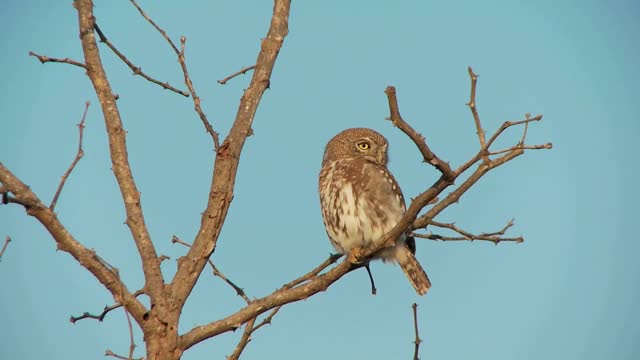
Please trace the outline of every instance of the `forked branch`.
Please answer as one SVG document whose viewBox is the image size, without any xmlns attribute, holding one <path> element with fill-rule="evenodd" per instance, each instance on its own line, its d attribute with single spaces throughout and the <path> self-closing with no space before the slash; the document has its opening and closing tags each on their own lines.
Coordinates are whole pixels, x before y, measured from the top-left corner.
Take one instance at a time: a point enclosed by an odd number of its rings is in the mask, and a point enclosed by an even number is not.
<svg viewBox="0 0 640 360">
<path fill-rule="evenodd" d="M 164 290 L 164 282 L 162 273 L 160 269 L 160 260 L 152 241 L 146 225 L 142 207 L 141 197 L 132 173 L 127 152 L 126 134 L 120 115 L 118 105 L 102 64 L 99 51 L 94 32 L 95 19 L 93 2 L 89 0 L 75 0 L 73 5 L 77 9 L 80 32 L 80 39 L 87 68 L 87 75 L 91 81 L 102 108 L 102 113 L 106 126 L 109 142 L 112 169 L 119 186 L 126 213 L 126 223 L 129 228 L 137 248 L 140 257 L 145 278 L 145 290 L 151 299 L 151 304 L 161 300 Z M 143 324 L 144 320 L 128 306 L 128 302 L 123 303 L 139 324 Z"/>
<path fill-rule="evenodd" d="M 237 285 L 232 281 L 225 276 L 216 266 L 211 259 L 208 259 L 207 262 L 210 266 L 213 272 L 213 275 L 221 279 L 231 287 L 236 293 L 239 297 L 240 296 L 248 305 L 251 301 L 246 294 L 242 288 Z M 181 240 L 175 235 L 172 238 L 172 243 L 177 243 L 188 248 L 192 245 Z"/>
<path fill-rule="evenodd" d="M 442 174 L 445 179 L 453 179 L 454 175 L 448 163 L 443 161 L 435 154 L 431 150 L 427 144 L 425 137 L 416 131 L 407 123 L 403 120 L 400 114 L 396 94 L 396 89 L 392 86 L 388 86 L 385 91 L 388 99 L 390 114 L 389 120 L 412 140 L 417 146 L 423 157 L 424 161 L 436 167 Z"/>
<path fill-rule="evenodd" d="M 288 27 L 290 0 L 275 0 L 271 22 L 267 35 L 262 40 L 251 82 L 241 97 L 235 119 L 227 137 L 221 144 L 216 154 L 208 200 L 206 207 L 202 214 L 199 230 L 186 256 L 178 260 L 178 269 L 171 283 L 174 297 L 181 300 L 180 308 L 192 290 L 196 281 L 214 250 L 222 227 L 224 223 L 233 195 L 238 166 L 242 150 L 247 138 L 252 132 L 251 127 L 259 104 L 263 94 L 270 84 L 272 72 L 279 52 L 284 40 L 288 33 Z M 251 318 L 247 318 L 242 324 Z"/>
<path fill-rule="evenodd" d="M 218 133 L 214 130 L 206 115 L 201 107 L 201 100 L 197 94 L 192 81 L 189 75 L 186 63 L 185 56 L 186 37 L 182 36 L 180 40 L 180 50 L 178 54 L 178 60 L 182 69 L 184 77 L 184 81 L 193 100 L 195 110 L 202 122 L 206 130 L 212 138 L 214 143 L 214 147 L 217 153 L 220 148 Z"/>
<path fill-rule="evenodd" d="M 514 225 L 514 220 L 512 219 L 500 230 L 494 232 L 475 234 L 469 232 L 459 227 L 453 223 L 443 223 L 431 220 L 429 225 L 437 227 L 451 230 L 461 235 L 462 236 L 446 236 L 432 233 L 422 234 L 413 232 L 413 236 L 426 239 L 438 241 L 469 241 L 480 240 L 493 242 L 496 245 L 502 241 L 520 243 L 524 242 L 524 238 L 522 236 L 516 237 L 503 237 L 507 230 Z"/>
<path fill-rule="evenodd" d="M 468 176 L 465 181 L 439 201 L 435 199 L 470 167 L 487 155 L 488 146 L 507 128 L 524 122 L 508 123 L 498 130 L 494 138 L 481 147 L 477 154 L 455 171 L 448 169 L 448 165 L 433 153 L 424 142 L 424 137 L 419 135 L 403 121 L 399 114 L 394 88 L 390 87 L 386 91 L 389 101 L 392 121 L 415 142 L 425 160 L 440 170 L 442 175 L 431 187 L 413 199 L 405 214 L 394 228 L 383 236 L 374 246 L 353 250 L 349 257 L 325 273 L 320 273 L 338 258 L 332 256 L 310 272 L 287 284 L 271 294 L 262 298 L 254 300 L 244 308 L 222 319 L 195 328 L 180 336 L 179 345 L 180 349 L 186 349 L 203 340 L 237 328 L 263 313 L 288 303 L 301 300 L 327 289 L 330 285 L 355 268 L 352 262 L 365 260 L 383 247 L 392 245 L 397 238 L 409 229 L 419 229 L 431 224 L 434 218 L 455 201 L 483 176 L 491 170 L 502 165 L 524 153 L 525 149 L 522 145 L 516 145 L 507 152 L 486 162 L 481 162 L 477 169 Z M 477 235 L 484 237 L 501 236 L 501 232 L 507 230 L 509 225 L 500 231 Z M 424 215 L 417 217 L 421 210 L 433 201 L 437 201 Z M 536 121 L 532 118 L 526 121 Z"/>
<path fill-rule="evenodd" d="M 255 323 L 257 318 L 254 318 L 248 321 L 245 325 L 245 329 L 236 347 L 231 355 L 227 357 L 227 360 L 237 360 L 240 356 L 248 344 L 251 340 L 251 335 L 256 331 L 265 325 L 270 324 L 272 320 L 276 313 L 280 310 L 282 306 L 278 306 L 271 311 L 268 316 L 263 319 L 257 326 Z"/>
<path fill-rule="evenodd" d="M 172 86 L 167 82 L 162 82 L 150 76 L 144 72 L 142 70 L 140 67 L 134 65 L 125 55 L 118 50 L 115 46 L 106 36 L 98 25 L 99 24 L 95 23 L 94 28 L 99 36 L 100 42 L 105 44 L 132 70 L 134 75 L 140 76 L 150 82 L 160 86 L 163 88 L 184 96 L 189 98 L 189 94 Z"/>
</svg>

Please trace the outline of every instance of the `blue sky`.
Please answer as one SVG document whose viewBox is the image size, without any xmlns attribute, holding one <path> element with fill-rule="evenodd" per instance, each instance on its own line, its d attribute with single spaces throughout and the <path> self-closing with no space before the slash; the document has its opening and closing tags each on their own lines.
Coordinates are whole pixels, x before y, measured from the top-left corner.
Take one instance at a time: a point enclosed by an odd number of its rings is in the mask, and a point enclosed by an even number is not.
<svg viewBox="0 0 640 360">
<path fill-rule="evenodd" d="M 365 271 L 352 272 L 324 293 L 282 309 L 271 325 L 254 334 L 243 359 L 412 358 L 411 303 L 418 302 L 422 359 L 640 359 L 639 244 L 635 227 L 640 180 L 636 144 L 640 136 L 637 95 L 640 91 L 640 6 L 634 1 L 461 1 L 411 1 L 293 2 L 289 31 L 255 121 L 254 134 L 245 145 L 233 203 L 213 260 L 252 297 L 261 297 L 317 265 L 332 251 L 321 222 L 316 185 L 324 144 L 343 128 L 362 126 L 377 129 L 390 140 L 391 168 L 409 199 L 427 187 L 439 176 L 434 169 L 421 163 L 413 144 L 387 121 L 386 85 L 396 85 L 403 118 L 424 134 L 433 150 L 456 167 L 478 150 L 472 118 L 465 105 L 469 95 L 468 64 L 479 74 L 478 106 L 486 131 L 491 132 L 504 121 L 522 119 L 525 113 L 544 114 L 544 120 L 529 127 L 529 143 L 553 142 L 554 150 L 530 152 L 488 175 L 437 219 L 475 232 L 494 231 L 515 217 L 511 235 L 525 235 L 524 244 L 418 242 L 418 255 L 434 285 L 427 296 L 418 298 L 397 267 L 374 264 L 379 295 L 371 296 Z M 131 290 L 142 286 L 139 258 L 124 222 L 124 211 L 110 167 L 105 129 L 96 97 L 82 70 L 65 64 L 41 64 L 27 52 L 82 60 L 75 14 L 70 2 L 7 1 L 3 3 L 0 70 L 2 77 L 0 160 L 48 203 L 77 146 L 77 123 L 87 100 L 92 102 L 86 121 L 83 158 L 68 181 L 55 211 L 75 237 L 117 267 Z M 1 206 L 0 235 L 14 238 L 0 264 L 0 358 L 101 358 L 105 349 L 126 354 L 129 336 L 123 311 L 113 311 L 103 323 L 85 320 L 73 325 L 67 319 L 84 311 L 97 312 L 114 299 L 67 254 L 55 251 L 55 244 L 41 226 L 18 206 Z M 211 170 L 211 144 L 188 100 L 135 77 L 106 47 L 101 47 L 102 59 L 115 92 L 128 136 L 129 153 L 150 231 L 158 251 L 176 260 L 186 249 L 170 243 L 173 233 L 189 242 L 195 235 L 206 199 Z M 216 129 L 226 136 L 249 76 L 242 76 L 221 87 L 215 81 L 254 62 L 270 18 L 272 3 L 264 1 L 210 2 L 144 2 L 140 4 L 177 41 L 182 34 L 187 37 L 187 62 L 205 110 Z M 95 15 L 103 31 L 134 63 L 153 76 L 183 89 L 180 67 L 163 39 L 143 20 L 128 1 L 96 2 Z M 203 274 L 182 315 L 181 331 L 219 318 L 242 307 L 242 300 L 208 271 Z M 184 359 L 221 359 L 232 352 L 240 332 L 223 335 L 188 350 Z M 502 145 L 519 140 L 520 132 L 508 132 Z M 168 278 L 174 273 L 173 259 L 162 266 Z"/>
</svg>

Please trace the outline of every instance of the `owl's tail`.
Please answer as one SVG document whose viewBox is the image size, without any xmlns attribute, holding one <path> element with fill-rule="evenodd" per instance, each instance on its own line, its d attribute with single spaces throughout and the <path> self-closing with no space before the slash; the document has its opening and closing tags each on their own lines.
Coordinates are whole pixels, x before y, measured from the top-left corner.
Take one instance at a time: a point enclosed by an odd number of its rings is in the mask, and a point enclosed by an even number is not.
<svg viewBox="0 0 640 360">
<path fill-rule="evenodd" d="M 408 279 L 419 295 L 425 295 L 431 286 L 430 281 L 425 271 L 415 257 L 412 251 L 406 246 L 397 247 L 396 254 L 396 259 Z"/>
</svg>

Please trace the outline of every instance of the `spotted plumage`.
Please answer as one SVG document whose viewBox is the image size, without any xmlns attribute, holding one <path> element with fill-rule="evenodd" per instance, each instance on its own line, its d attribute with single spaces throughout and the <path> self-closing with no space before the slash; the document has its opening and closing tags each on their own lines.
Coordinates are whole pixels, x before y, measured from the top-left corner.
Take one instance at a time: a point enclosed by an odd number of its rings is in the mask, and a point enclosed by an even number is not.
<svg viewBox="0 0 640 360">
<path fill-rule="evenodd" d="M 367 246 L 376 242 L 396 225 L 406 210 L 402 191 L 393 176 L 386 167 L 388 142 L 382 135 L 370 129 L 362 128 L 354 128 L 345 130 L 333 137 L 326 146 L 319 178 L 319 189 L 323 221 L 332 244 L 341 253 L 346 254 L 354 248 Z M 430 283 L 426 274 L 415 258 L 415 240 L 402 234 L 396 241 L 395 247 L 382 249 L 372 257 L 384 260 L 397 262 L 403 270 L 418 293 L 422 295 L 428 291 Z"/>
</svg>

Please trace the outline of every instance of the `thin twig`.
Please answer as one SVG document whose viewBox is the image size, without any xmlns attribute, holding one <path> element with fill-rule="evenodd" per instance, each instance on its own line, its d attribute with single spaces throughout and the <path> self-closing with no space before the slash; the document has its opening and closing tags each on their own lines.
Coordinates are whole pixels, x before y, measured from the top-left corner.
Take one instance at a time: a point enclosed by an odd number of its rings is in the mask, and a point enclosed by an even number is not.
<svg viewBox="0 0 640 360">
<path fill-rule="evenodd" d="M 78 149 L 75 157 L 71 164 L 62 177 L 60 182 L 55 193 L 49 208 L 53 211 L 63 188 L 66 181 L 69 176 L 77 164 L 83 156 L 84 152 L 82 147 L 83 139 L 84 125 L 88 109 L 91 103 L 88 100 L 85 104 L 85 108 L 82 117 L 80 121 L 77 125 L 79 129 L 79 136 Z"/>
<path fill-rule="evenodd" d="M 220 278 L 224 281 L 235 290 L 237 295 L 243 298 L 248 305 L 251 301 L 242 288 L 238 286 L 224 275 L 214 264 L 211 259 L 208 259 L 208 263 L 212 269 L 214 275 Z M 177 243 L 190 248 L 191 244 L 185 242 L 178 238 L 177 236 L 173 235 L 172 239 L 172 243 Z"/>
<path fill-rule="evenodd" d="M 226 360 L 235 360 L 239 359 L 239 358 L 246 346 L 251 340 L 251 336 L 256 319 L 256 317 L 254 317 L 245 324 L 245 328 L 241 337 L 237 345 L 232 354 L 226 357 Z"/>
<path fill-rule="evenodd" d="M 522 137 L 518 144 L 520 145 L 524 145 L 525 143 L 529 123 L 525 123 L 525 124 Z M 527 119 L 531 117 L 531 114 L 530 113 L 526 113 L 525 116 L 526 120 Z"/>
<path fill-rule="evenodd" d="M 174 51 L 177 56 L 180 52 L 175 44 L 169 37 L 166 32 L 155 23 L 143 10 L 137 3 L 135 0 L 130 0 L 130 1 L 137 9 L 142 16 L 162 35 L 169 44 Z"/>
<path fill-rule="evenodd" d="M 101 314 L 96 315 L 86 312 L 81 315 L 77 316 L 70 316 L 70 323 L 74 323 L 80 320 L 89 318 L 98 320 L 98 321 L 102 322 L 107 314 L 111 311 L 116 309 L 122 307 L 122 303 L 114 303 L 116 304 L 105 306 Z M 136 297 L 144 293 L 144 290 L 139 290 L 132 294 Z"/>
<path fill-rule="evenodd" d="M 419 336 L 418 324 L 417 315 L 417 304 L 413 303 L 412 307 L 413 311 L 413 320 L 415 333 L 414 348 L 414 354 L 413 359 L 415 360 L 419 360 L 419 348 L 422 341 Z"/>
<path fill-rule="evenodd" d="M 331 254 L 325 261 L 309 272 L 302 276 L 282 286 L 281 289 L 290 289 L 300 284 L 313 279 L 317 275 L 323 270 L 332 264 L 336 263 L 336 261 L 344 255 L 341 254 Z"/>
<path fill-rule="evenodd" d="M 133 359 L 117 354 L 112 351 L 108 349 L 105 352 L 105 356 L 110 356 L 118 359 L 125 360 L 142 360 L 145 358 L 143 357 Z"/>
<path fill-rule="evenodd" d="M 213 140 L 216 152 L 220 149 L 219 141 L 219 137 L 218 133 L 214 130 L 211 124 L 208 120 L 206 116 L 201 107 L 201 101 L 194 88 L 192 81 L 189 76 L 188 71 L 186 64 L 185 57 L 185 51 L 186 37 L 182 36 L 180 40 L 181 44 L 180 52 L 178 54 L 178 60 L 181 66 L 184 76 L 184 81 L 192 97 L 194 104 L 194 108 L 201 120 L 206 130 L 211 136 Z"/>
<path fill-rule="evenodd" d="M 271 324 L 271 322 L 273 318 L 278 312 L 282 307 L 282 305 L 280 305 L 273 309 L 269 315 L 262 320 L 259 324 L 254 327 L 253 326 L 252 332 L 256 331 L 260 328 L 268 324 Z"/>
<path fill-rule="evenodd" d="M 162 82 L 153 78 L 142 71 L 140 67 L 135 66 L 127 57 L 116 48 L 101 30 L 97 23 L 94 23 L 94 28 L 98 34 L 101 43 L 105 43 L 126 65 L 132 70 L 134 75 L 138 75 L 142 77 L 150 82 L 158 85 L 165 89 L 169 90 L 189 98 L 189 94 L 172 86 L 167 82 Z"/>
<path fill-rule="evenodd" d="M 527 116 L 525 119 L 517 121 L 505 121 L 496 131 L 489 140 L 486 145 L 485 150 L 489 150 L 489 148 L 498 137 L 507 129 L 511 127 L 516 126 L 523 124 L 527 124 L 531 122 L 536 122 L 542 120 L 542 115 L 538 115 L 534 117 Z M 517 148 L 519 146 L 514 144 L 513 148 Z"/>
<path fill-rule="evenodd" d="M 388 119 L 414 142 L 423 156 L 424 162 L 427 162 L 437 168 L 443 175 L 447 179 L 451 179 L 455 176 L 448 163 L 441 160 L 437 155 L 432 152 L 426 142 L 425 137 L 417 132 L 407 123 L 403 120 L 400 114 L 396 94 L 396 89 L 392 86 L 388 86 L 385 90 L 388 100 L 390 111 L 390 115 Z"/>
<path fill-rule="evenodd" d="M 255 63 L 254 65 L 242 68 L 242 69 L 228 76 L 221 80 L 217 80 L 218 83 L 222 85 L 224 85 L 230 80 L 242 74 L 244 74 L 250 70 L 254 69 L 256 67 Z"/>
<path fill-rule="evenodd" d="M 0 261 L 8 246 L 11 241 L 11 240 L 10 236 L 7 235 L 5 239 L 5 241 L 3 245 L 1 250 L 0 251 Z"/>
<path fill-rule="evenodd" d="M 256 331 L 267 324 L 271 324 L 272 319 L 278 312 L 282 307 L 282 306 L 278 306 L 271 311 L 268 316 L 263 319 L 258 325 L 255 325 L 256 317 L 255 317 L 248 321 L 245 325 L 245 329 L 234 351 L 231 355 L 227 357 L 227 360 L 236 360 L 238 359 L 248 343 L 251 341 L 251 335 Z"/>
<path fill-rule="evenodd" d="M 52 58 L 47 56 L 36 54 L 35 52 L 31 51 L 30 50 L 29 55 L 29 56 L 33 56 L 37 58 L 43 64 L 48 62 L 55 63 L 65 63 L 76 66 L 86 69 L 87 68 L 85 64 L 69 58 Z"/>
<path fill-rule="evenodd" d="M 128 325 L 129 332 L 130 336 L 130 340 L 129 353 L 128 359 L 131 360 L 133 359 L 133 355 L 136 345 L 134 341 L 134 339 L 132 323 L 130 316 L 126 308 L 122 307 L 125 313 Z"/>
<path fill-rule="evenodd" d="M 516 145 L 517 148 L 524 149 L 534 150 L 547 149 L 552 149 L 553 145 L 550 142 L 545 144 L 529 145 L 521 145 L 523 144 Z M 509 148 L 503 149 L 489 152 L 488 154 L 491 155 L 496 155 L 506 153 L 513 150 L 514 146 Z M 527 124 L 525 124 L 526 128 Z"/>
<path fill-rule="evenodd" d="M 468 67 L 468 72 L 471 79 L 471 88 L 470 99 L 467 105 L 470 109 L 472 113 L 476 127 L 478 139 L 479 139 L 481 149 L 485 149 L 486 145 L 485 133 L 482 127 L 479 115 L 477 111 L 476 102 L 476 92 L 477 80 L 478 76 L 473 71 L 471 67 Z M 485 154 L 483 158 L 486 163 L 489 159 Z"/>
<path fill-rule="evenodd" d="M 201 107 L 201 101 L 196 92 L 187 70 L 185 59 L 185 49 L 186 37 L 182 36 L 180 39 L 181 44 L 179 50 L 174 42 L 170 39 L 165 30 L 159 27 L 144 11 L 137 3 L 135 0 L 130 0 L 130 1 L 144 18 L 162 35 L 169 44 L 177 56 L 184 75 L 184 81 L 193 100 L 195 110 L 199 116 L 206 130 L 212 137 L 214 144 L 214 148 L 216 152 L 220 149 L 219 140 L 219 135 L 212 127 Z"/>
<path fill-rule="evenodd" d="M 412 235 L 415 237 L 420 238 L 437 241 L 466 241 L 483 240 L 492 242 L 496 245 L 501 242 L 511 242 L 520 243 L 524 242 L 524 238 L 522 236 L 513 238 L 507 238 L 495 236 L 485 236 L 479 235 L 471 237 L 471 238 L 463 236 L 459 237 L 453 237 L 445 236 L 437 234 L 430 233 L 426 234 L 413 233 Z"/>
</svg>

